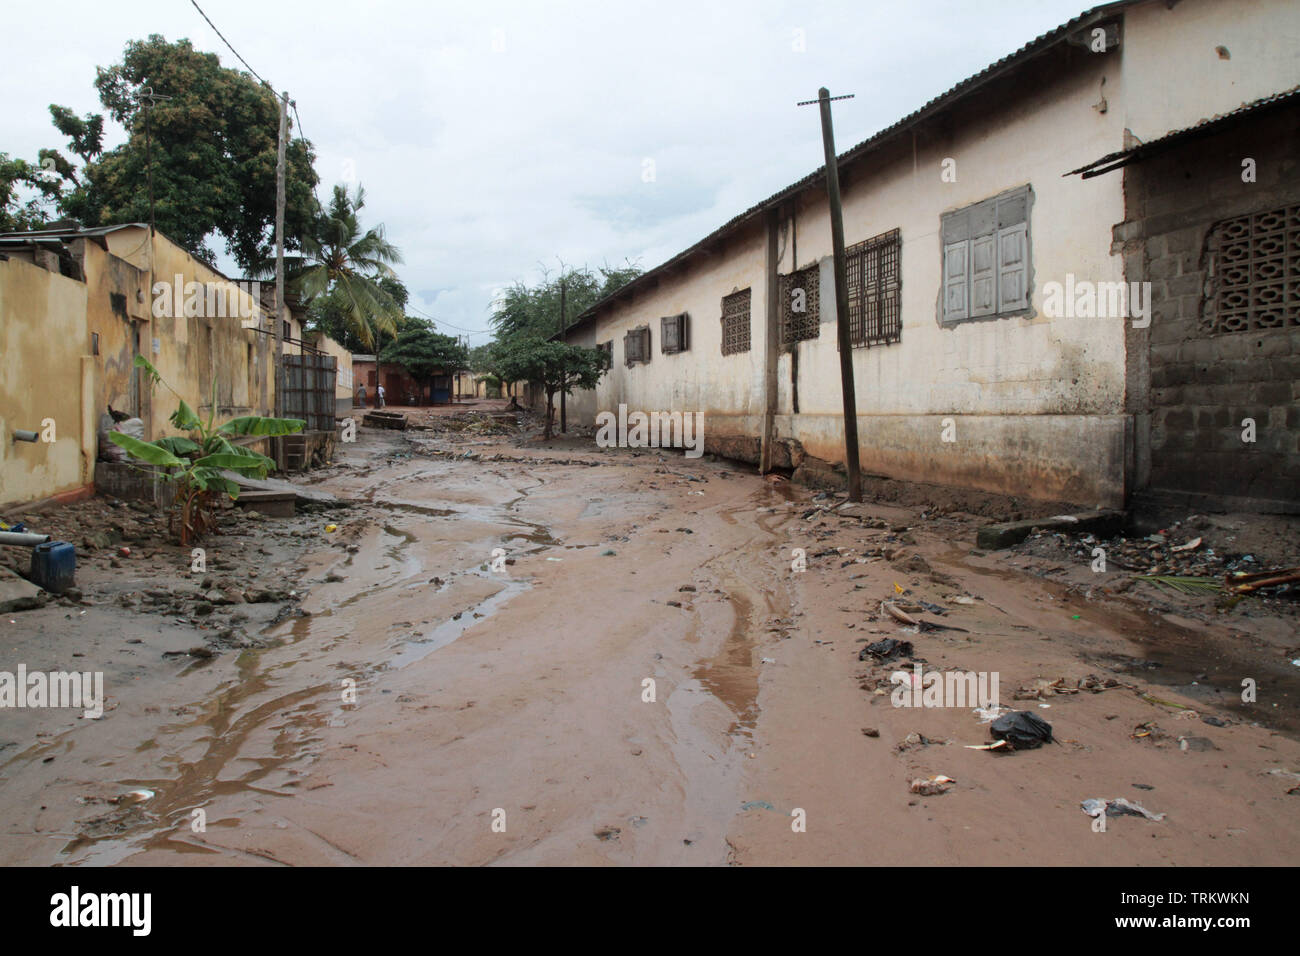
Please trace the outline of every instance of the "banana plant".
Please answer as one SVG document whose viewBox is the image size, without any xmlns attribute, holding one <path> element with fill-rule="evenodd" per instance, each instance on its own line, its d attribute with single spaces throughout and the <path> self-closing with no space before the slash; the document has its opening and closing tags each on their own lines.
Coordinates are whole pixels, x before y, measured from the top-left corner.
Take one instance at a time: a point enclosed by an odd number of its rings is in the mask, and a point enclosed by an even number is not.
<svg viewBox="0 0 1300 956">
<path fill-rule="evenodd" d="M 148 377 L 151 389 L 160 384 L 176 395 L 179 405 L 168 420 L 178 429 L 188 432 L 188 436 L 168 436 L 149 442 L 118 432 L 111 432 L 108 438 L 137 460 L 163 469 L 163 476 L 178 486 L 170 525 L 174 533 L 179 520 L 179 537 L 182 547 L 217 529 L 212 508 L 217 495 L 224 493 L 233 501 L 239 497 L 239 484 L 222 474 L 223 470 L 253 478 L 264 478 L 275 464 L 271 458 L 234 443 L 232 439 L 240 437 L 276 437 L 300 432 L 305 426 L 304 420 L 251 416 L 238 417 L 217 425 L 216 420 L 216 383 L 214 378 L 209 416 L 204 421 L 180 395 L 165 382 L 155 367 L 143 356 L 136 356 L 134 365 Z"/>
</svg>

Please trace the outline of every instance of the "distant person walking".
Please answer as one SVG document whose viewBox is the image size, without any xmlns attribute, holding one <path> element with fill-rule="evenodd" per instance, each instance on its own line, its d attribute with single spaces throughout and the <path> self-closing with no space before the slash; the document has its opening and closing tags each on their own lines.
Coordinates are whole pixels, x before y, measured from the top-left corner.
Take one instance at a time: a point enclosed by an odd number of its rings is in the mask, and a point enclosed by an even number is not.
<svg viewBox="0 0 1300 956">
<path fill-rule="evenodd" d="M 385 399 L 386 392 L 383 386 L 379 385 L 377 388 L 377 405 L 376 407 L 381 409 L 386 406 Z"/>
<path fill-rule="evenodd" d="M 360 383 L 357 392 L 360 408 L 366 408 L 366 386 L 364 383 Z"/>
</svg>

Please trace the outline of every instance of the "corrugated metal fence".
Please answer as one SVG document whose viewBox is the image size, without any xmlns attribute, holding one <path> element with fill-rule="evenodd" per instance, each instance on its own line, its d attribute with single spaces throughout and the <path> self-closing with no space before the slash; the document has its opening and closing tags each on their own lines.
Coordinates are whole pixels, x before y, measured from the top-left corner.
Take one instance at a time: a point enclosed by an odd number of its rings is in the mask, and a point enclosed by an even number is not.
<svg viewBox="0 0 1300 956">
<path fill-rule="evenodd" d="M 334 431 L 336 415 L 335 386 L 337 371 L 337 357 L 323 354 L 284 354 L 284 376 L 283 415 L 287 418 L 299 418 L 306 421 L 305 431 Z"/>
</svg>

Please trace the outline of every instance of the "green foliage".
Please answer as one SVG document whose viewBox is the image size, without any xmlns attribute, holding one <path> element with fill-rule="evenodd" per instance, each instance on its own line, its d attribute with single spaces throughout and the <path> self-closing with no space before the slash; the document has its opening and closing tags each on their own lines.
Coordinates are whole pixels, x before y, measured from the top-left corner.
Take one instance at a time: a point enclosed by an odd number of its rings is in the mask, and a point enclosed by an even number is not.
<svg viewBox="0 0 1300 956">
<path fill-rule="evenodd" d="M 346 301 L 342 290 L 332 290 L 312 300 L 308 308 L 308 327 L 313 331 L 318 331 L 337 341 L 351 353 L 369 353 L 376 343 L 362 341 L 349 314 L 350 306 Z M 404 309 L 410 294 L 397 276 L 385 275 L 378 280 L 379 286 L 385 290 L 400 309 Z M 394 318 L 394 324 L 398 332 L 412 324 L 424 323 L 425 320 L 408 317 Z M 381 332 L 376 338 L 379 343 L 385 339 Z"/>
<path fill-rule="evenodd" d="M 543 438 L 551 438 L 551 422 L 555 394 L 570 394 L 576 389 L 593 389 L 610 364 L 609 355 L 603 350 L 532 338 L 516 338 L 508 342 L 499 343 L 495 352 L 498 374 L 506 381 L 530 381 L 541 385 L 547 396 L 547 416 Z"/>
<path fill-rule="evenodd" d="M 50 217 L 48 210 L 56 201 L 59 190 L 56 177 L 46 173 L 41 167 L 32 165 L 21 159 L 11 159 L 8 154 L 0 152 L 0 231 L 22 231 L 39 228 L 47 223 Z"/>
<path fill-rule="evenodd" d="M 215 235 L 223 236 L 227 250 L 248 273 L 272 253 L 279 109 L 275 94 L 242 71 L 222 67 L 216 54 L 196 52 L 187 39 L 171 43 L 156 33 L 146 40 L 127 43 L 121 64 L 98 69 L 94 84 L 107 115 L 127 129 L 127 143 L 103 152 L 104 115 L 92 113 L 81 119 L 63 106 L 50 105 L 52 120 L 82 164 L 81 171 L 57 150 L 40 151 L 56 173 L 58 210 L 90 226 L 149 220 L 148 155 L 151 151 L 157 228 L 210 264 L 216 259 L 208 240 Z M 305 233 L 314 216 L 316 176 L 311 145 L 300 138 L 290 140 L 286 153 L 286 231 L 289 249 L 297 248 L 295 237 Z M 146 88 L 169 98 L 148 109 L 149 145 L 146 149 L 146 110 L 138 95 Z"/>
<path fill-rule="evenodd" d="M 365 204 L 365 192 L 359 185 L 351 196 L 343 185 L 336 185 L 328 206 L 315 216 L 301 238 L 301 255 L 284 259 L 292 289 L 311 305 L 326 296 L 327 302 L 322 304 L 323 314 L 338 316 L 355 335 L 357 341 L 367 349 L 375 347 L 378 333 L 396 335 L 404 304 L 405 288 L 396 277 L 391 265 L 403 262 L 401 252 L 385 238 L 385 230 L 382 224 L 363 231 L 359 215 Z M 263 275 L 273 274 L 274 260 L 266 259 L 258 270 Z"/>
<path fill-rule="evenodd" d="M 518 281 L 499 296 L 490 319 L 499 342 L 519 338 L 546 339 L 560 331 L 561 282 L 564 287 L 564 311 L 566 322 L 570 323 L 580 314 L 640 274 L 640 269 L 630 264 L 621 268 L 601 267 L 594 272 L 588 268 L 563 270 L 556 276 L 544 274 L 542 282 L 532 288 Z"/>
<path fill-rule="evenodd" d="M 110 432 L 110 439 L 138 461 L 164 468 L 164 478 L 177 484 L 177 507 L 179 511 L 181 544 L 185 544 L 214 527 L 210 507 L 210 494 L 224 491 L 233 501 L 239 494 L 238 484 L 220 473 L 225 470 L 254 478 L 264 478 L 276 463 L 269 457 L 231 442 L 228 436 L 279 436 L 300 432 L 306 423 L 302 420 L 246 416 L 233 419 L 219 426 L 215 424 L 215 381 L 212 409 L 207 422 L 203 422 L 187 402 L 179 398 L 178 409 L 169 417 L 172 424 L 191 433 L 191 437 L 170 436 L 147 442 L 119 432 Z M 144 356 L 136 356 L 134 363 L 152 387 L 160 383 L 167 387 L 157 370 Z"/>
<path fill-rule="evenodd" d="M 468 367 L 469 359 L 467 350 L 455 337 L 438 333 L 423 325 L 418 325 L 413 322 L 400 332 L 394 342 L 385 347 L 378 357 L 380 362 L 402 365 L 417 381 L 426 382 L 437 374 L 450 374 Z"/>
</svg>

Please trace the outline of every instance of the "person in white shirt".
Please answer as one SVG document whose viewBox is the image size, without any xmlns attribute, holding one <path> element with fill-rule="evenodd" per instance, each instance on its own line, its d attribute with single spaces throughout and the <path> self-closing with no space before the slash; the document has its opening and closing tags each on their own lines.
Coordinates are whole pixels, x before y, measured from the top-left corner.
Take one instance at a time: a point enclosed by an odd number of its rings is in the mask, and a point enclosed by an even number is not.
<svg viewBox="0 0 1300 956">
<path fill-rule="evenodd" d="M 377 407 L 381 409 L 385 407 L 385 397 L 386 393 L 383 386 L 379 385 L 377 388 Z"/>
</svg>

